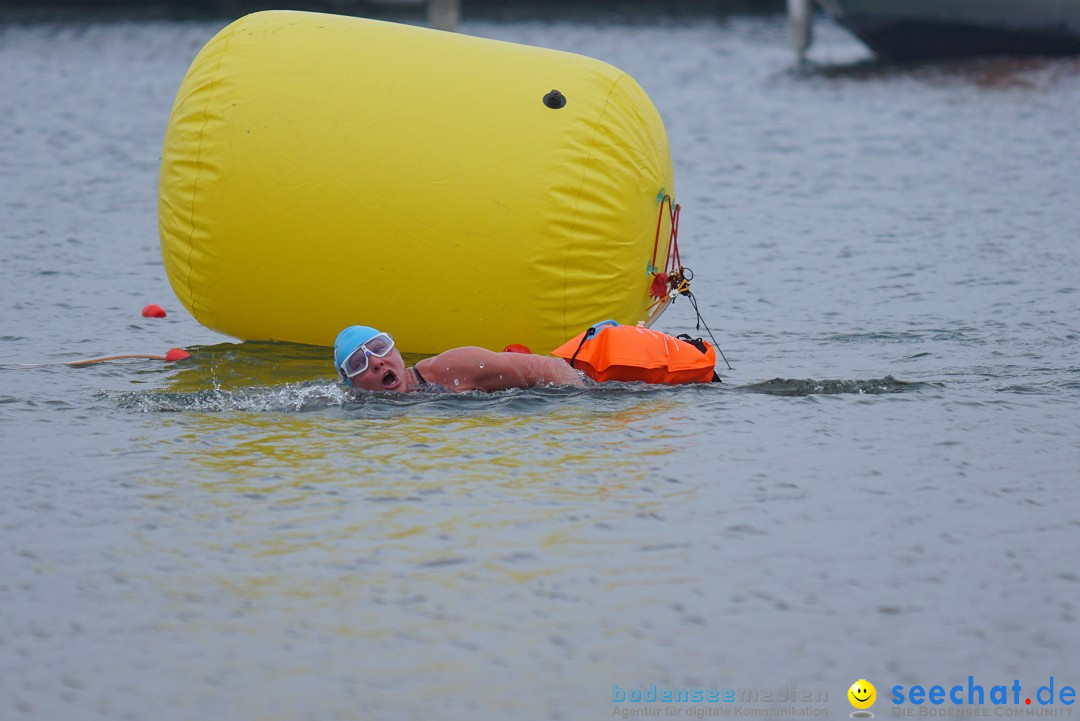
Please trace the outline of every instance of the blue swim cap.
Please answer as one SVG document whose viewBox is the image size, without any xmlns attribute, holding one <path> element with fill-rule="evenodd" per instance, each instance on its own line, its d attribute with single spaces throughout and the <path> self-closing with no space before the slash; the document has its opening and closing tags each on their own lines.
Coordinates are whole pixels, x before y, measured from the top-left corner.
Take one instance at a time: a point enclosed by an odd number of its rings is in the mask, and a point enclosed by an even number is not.
<svg viewBox="0 0 1080 721">
<path fill-rule="evenodd" d="M 334 355 L 335 361 L 335 367 L 340 377 L 340 369 L 343 362 L 359 345 L 370 340 L 380 333 L 379 330 L 366 326 L 355 325 L 346 328 L 339 333 L 335 341 Z M 352 385 L 347 379 L 346 384 Z"/>
</svg>

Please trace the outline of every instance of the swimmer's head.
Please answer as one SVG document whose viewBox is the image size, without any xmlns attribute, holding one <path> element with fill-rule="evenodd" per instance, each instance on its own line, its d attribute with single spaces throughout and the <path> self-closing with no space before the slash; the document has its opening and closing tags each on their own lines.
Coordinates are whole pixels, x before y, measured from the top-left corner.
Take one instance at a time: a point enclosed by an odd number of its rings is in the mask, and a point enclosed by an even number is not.
<svg viewBox="0 0 1080 721">
<path fill-rule="evenodd" d="M 395 347 L 392 337 L 374 328 L 356 325 L 348 327 L 339 333 L 335 342 L 335 364 L 340 378 L 350 387 L 364 390 L 405 392 L 409 390 L 410 381 L 400 354 Z"/>
<path fill-rule="evenodd" d="M 348 356 L 362 344 L 373 338 L 381 332 L 377 329 L 366 326 L 354 325 L 346 328 L 339 333 L 335 341 L 334 350 L 335 366 L 338 370 L 339 374 L 343 377 L 342 365 Z"/>
</svg>

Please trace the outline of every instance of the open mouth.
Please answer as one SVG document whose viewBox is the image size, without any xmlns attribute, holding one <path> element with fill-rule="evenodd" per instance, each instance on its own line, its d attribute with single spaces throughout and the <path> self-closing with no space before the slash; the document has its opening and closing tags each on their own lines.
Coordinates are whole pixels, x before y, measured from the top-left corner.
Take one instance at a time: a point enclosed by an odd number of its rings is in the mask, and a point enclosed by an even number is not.
<svg viewBox="0 0 1080 721">
<path fill-rule="evenodd" d="M 395 373 L 391 370 L 387 370 L 382 377 L 382 384 L 385 389 L 389 390 L 396 386 L 398 379 Z"/>
</svg>

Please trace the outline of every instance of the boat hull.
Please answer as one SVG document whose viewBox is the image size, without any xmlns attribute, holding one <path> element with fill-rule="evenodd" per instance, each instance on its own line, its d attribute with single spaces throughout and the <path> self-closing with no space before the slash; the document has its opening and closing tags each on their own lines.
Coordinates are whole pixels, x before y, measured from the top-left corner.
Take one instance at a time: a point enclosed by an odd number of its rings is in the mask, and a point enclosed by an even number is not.
<svg viewBox="0 0 1080 721">
<path fill-rule="evenodd" d="M 835 20 L 850 30 L 883 59 L 890 61 L 911 61 L 1004 54 L 1013 55 L 1061 55 L 1080 54 L 1080 3 L 1075 0 L 1026 0 L 1022 2 L 988 2 L 984 0 L 954 0 L 943 2 L 893 2 L 886 0 L 820 0 L 821 4 Z"/>
</svg>

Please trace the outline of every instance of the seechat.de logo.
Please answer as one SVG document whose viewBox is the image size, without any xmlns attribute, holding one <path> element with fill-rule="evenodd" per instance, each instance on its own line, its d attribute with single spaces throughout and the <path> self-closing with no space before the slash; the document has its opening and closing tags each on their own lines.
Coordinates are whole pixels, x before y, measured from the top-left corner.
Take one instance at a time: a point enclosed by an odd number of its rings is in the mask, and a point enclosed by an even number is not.
<svg viewBox="0 0 1080 721">
<path fill-rule="evenodd" d="M 896 685 L 891 688 L 891 701 L 894 706 L 892 716 L 915 716 L 917 708 L 919 716 L 935 716 L 948 715 L 958 707 L 992 706 L 994 716 L 1069 716 L 1076 701 L 1077 691 L 1073 686 L 1060 684 L 1051 675 L 1047 684 L 1039 687 L 1033 694 L 1029 685 L 1026 690 L 1018 679 L 1014 679 L 1011 685 L 1001 684 L 991 686 L 976 682 L 976 677 L 969 675 L 966 683 L 925 685 L 919 684 L 908 686 Z M 990 715 L 987 709 L 976 709 L 963 715 Z M 909 704 L 915 708 L 905 707 Z"/>
</svg>

